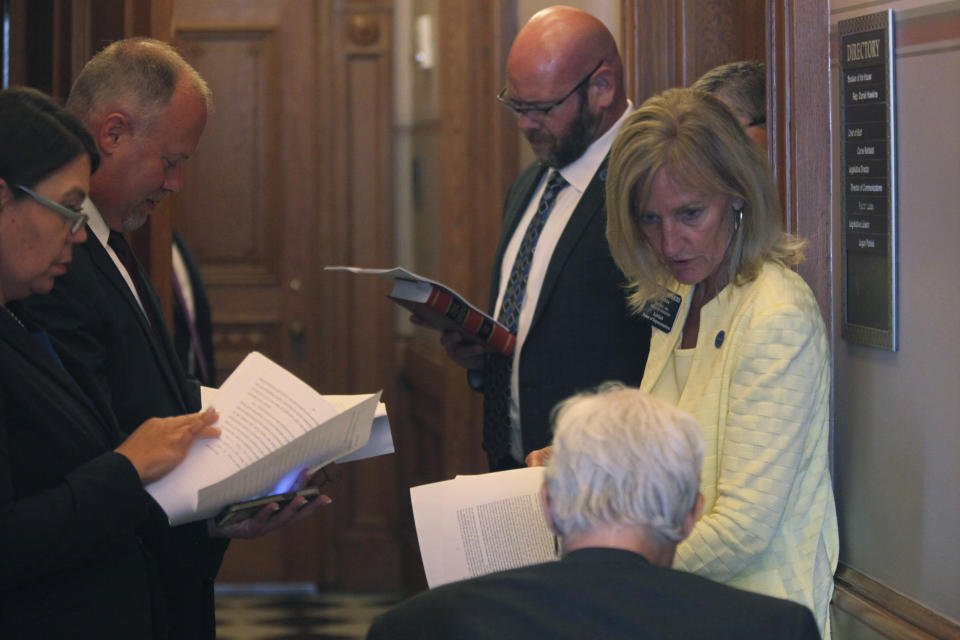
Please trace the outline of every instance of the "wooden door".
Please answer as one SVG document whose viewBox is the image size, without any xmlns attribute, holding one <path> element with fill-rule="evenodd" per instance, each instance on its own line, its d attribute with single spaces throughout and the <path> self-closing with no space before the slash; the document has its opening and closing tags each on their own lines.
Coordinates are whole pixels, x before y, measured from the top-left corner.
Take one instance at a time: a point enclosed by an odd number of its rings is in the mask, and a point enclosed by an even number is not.
<svg viewBox="0 0 960 640">
<path fill-rule="evenodd" d="M 360 283 L 333 280 L 322 272 L 323 265 L 356 262 L 371 265 L 389 264 L 392 259 L 390 144 L 390 3 L 315 0 L 173 0 L 169 38 L 210 84 L 216 103 L 194 158 L 184 165 L 184 189 L 173 202 L 174 222 L 195 253 L 211 299 L 218 374 L 220 382 L 252 349 L 264 352 L 324 393 L 362 393 L 383 389 L 388 404 L 392 394 L 392 311 L 380 292 Z M 233 541 L 219 577 L 221 581 L 308 581 L 351 588 L 394 588 L 397 581 L 393 495 L 395 467 L 391 457 L 345 466 L 331 505 L 321 516 L 254 541 Z"/>
</svg>

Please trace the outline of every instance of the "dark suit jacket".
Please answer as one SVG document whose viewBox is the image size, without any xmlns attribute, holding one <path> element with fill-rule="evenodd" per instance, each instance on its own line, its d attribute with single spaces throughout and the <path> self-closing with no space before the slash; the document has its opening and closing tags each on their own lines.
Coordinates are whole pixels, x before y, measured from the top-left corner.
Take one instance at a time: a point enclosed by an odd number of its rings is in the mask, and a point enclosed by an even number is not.
<svg viewBox="0 0 960 640">
<path fill-rule="evenodd" d="M 604 162 L 582 196 L 563 232 L 550 261 L 531 324 L 519 357 L 519 402 L 524 453 L 547 446 L 551 440 L 549 416 L 553 406 L 565 398 L 609 380 L 618 380 L 628 385 L 639 387 L 649 349 L 650 329 L 648 324 L 631 314 L 627 305 L 624 277 L 613 261 L 605 238 L 606 216 L 604 197 L 606 166 Z M 511 187 L 506 198 L 501 234 L 493 266 L 489 307 L 492 314 L 498 296 L 504 252 L 547 167 L 535 162 L 525 169 Z"/>
<path fill-rule="evenodd" d="M 175 353 L 168 331 L 161 325 L 159 341 L 116 266 L 92 232 L 88 231 L 88 239 L 83 245 L 74 245 L 73 260 L 67 274 L 57 279 L 50 295 L 32 297 L 20 302 L 15 308 L 48 331 L 67 369 L 82 386 L 107 397 L 121 430 L 128 434 L 150 417 L 176 415 L 200 410 L 199 384 L 186 376 Z M 172 638 L 213 638 L 215 634 L 213 582 L 226 546 L 225 542 L 208 538 L 205 521 L 172 528 L 167 528 L 163 535 L 146 541 L 160 559 Z M 163 318 L 159 302 L 151 286 L 149 299 L 142 302 L 154 307 L 155 318 Z"/>
<path fill-rule="evenodd" d="M 455 638 L 459 640 L 518 638 L 543 638 L 560 639 L 613 638 L 683 640 L 738 640 L 762 638 L 781 640 L 814 640 L 820 636 L 812 613 L 800 604 L 738 590 L 688 573 L 653 566 L 638 554 L 618 549 L 590 548 L 570 552 L 559 561 L 511 570 L 439 587 L 410 599 L 375 619 L 369 632 L 368 640 Z"/>
<path fill-rule="evenodd" d="M 216 386 L 214 357 L 212 337 L 213 332 L 211 310 L 199 269 L 190 250 L 179 232 L 173 229 L 173 241 L 184 261 L 190 282 L 194 308 L 194 324 L 203 354 L 209 379 L 203 379 L 201 369 L 195 362 L 188 374 L 199 380 L 203 385 Z M 175 296 L 173 309 L 174 345 L 176 353 L 182 365 L 186 370 L 192 345 L 186 310 L 179 304 L 179 299 Z"/>
<path fill-rule="evenodd" d="M 104 399 L 86 395 L 68 374 L 6 312 L 0 311 L 0 638 L 151 638 L 153 626 L 150 583 L 152 564 L 144 552 L 139 534 L 149 527 L 163 528 L 163 515 L 143 489 L 135 469 L 125 457 L 111 451 L 122 439 Z"/>
</svg>

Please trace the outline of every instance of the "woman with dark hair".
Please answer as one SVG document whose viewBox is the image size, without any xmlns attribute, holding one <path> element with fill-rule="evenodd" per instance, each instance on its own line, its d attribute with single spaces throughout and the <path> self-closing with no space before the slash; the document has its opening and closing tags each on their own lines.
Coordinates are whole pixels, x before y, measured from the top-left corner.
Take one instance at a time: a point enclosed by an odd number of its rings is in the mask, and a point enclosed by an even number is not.
<svg viewBox="0 0 960 640">
<path fill-rule="evenodd" d="M 215 412 L 148 420 L 124 441 L 104 398 L 87 395 L 64 370 L 45 332 L 22 321 L 9 306 L 10 301 L 51 291 L 55 277 L 67 271 L 72 245 L 86 240 L 85 217 L 81 210 L 89 185 L 89 178 L 99 161 L 92 141 L 80 122 L 41 93 L 28 89 L 0 90 L 0 272 L 0 636 L 22 638 L 98 637 L 111 638 L 152 638 L 161 634 L 162 614 L 150 584 L 154 562 L 139 538 L 147 528 L 165 526 L 165 517 L 143 488 L 179 465 L 195 438 L 217 435 Z"/>
<path fill-rule="evenodd" d="M 825 639 L 830 636 L 829 609 L 838 552 L 837 523 L 828 461 L 830 364 L 824 323 L 812 291 L 792 268 L 802 260 L 802 242 L 783 231 L 779 198 L 764 156 L 728 108 L 714 96 L 697 90 L 673 89 L 647 100 L 625 123 L 611 149 L 607 186 L 607 237 L 614 259 L 631 284 L 629 303 L 655 327 L 641 388 L 695 415 L 704 428 L 707 445 L 700 491 L 705 495 L 704 513 L 687 540 L 679 545 L 674 566 L 731 585 L 800 602 L 813 610 Z"/>
</svg>

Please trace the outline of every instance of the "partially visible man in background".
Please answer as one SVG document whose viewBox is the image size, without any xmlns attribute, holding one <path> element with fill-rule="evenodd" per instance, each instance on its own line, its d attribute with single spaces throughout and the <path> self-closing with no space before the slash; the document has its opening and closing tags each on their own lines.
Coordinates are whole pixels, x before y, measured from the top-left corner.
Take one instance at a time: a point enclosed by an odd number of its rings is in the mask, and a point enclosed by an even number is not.
<svg viewBox="0 0 960 640">
<path fill-rule="evenodd" d="M 758 61 L 740 61 L 721 65 L 707 72 L 694 82 L 691 88 L 713 93 L 731 109 L 743 126 L 748 136 L 765 152 L 767 148 L 766 107 L 766 79 L 765 64 Z"/>
</svg>

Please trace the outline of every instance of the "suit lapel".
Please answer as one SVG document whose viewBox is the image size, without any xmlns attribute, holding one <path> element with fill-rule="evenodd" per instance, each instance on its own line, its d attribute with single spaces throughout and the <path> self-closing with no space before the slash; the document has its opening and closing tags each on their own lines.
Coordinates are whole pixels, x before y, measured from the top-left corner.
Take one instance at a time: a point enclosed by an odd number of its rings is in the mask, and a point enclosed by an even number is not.
<svg viewBox="0 0 960 640">
<path fill-rule="evenodd" d="M 159 328 L 155 334 L 149 323 L 143 310 L 106 250 L 93 233 L 89 233 L 86 245 L 91 255 L 91 261 L 125 302 L 132 309 L 145 340 L 150 346 L 157 365 L 163 373 L 168 385 L 185 408 L 187 403 L 172 369 L 172 359 L 177 357 L 163 327 Z M 163 318 L 159 300 L 150 286 L 148 288 L 146 299 L 142 301 L 144 305 L 152 305 L 154 316 L 159 319 Z M 145 282 L 149 282 L 146 272 L 142 268 L 138 260 L 137 265 Z M 164 342 L 160 345 L 156 333 L 164 338 Z"/>
</svg>

